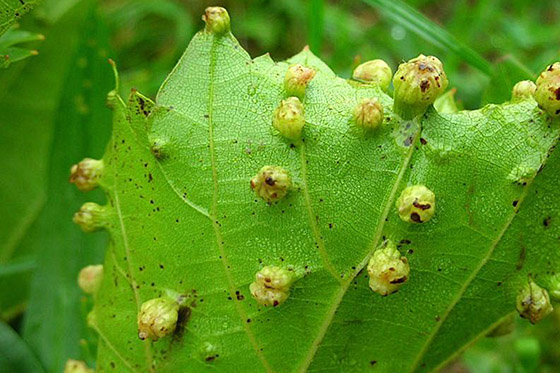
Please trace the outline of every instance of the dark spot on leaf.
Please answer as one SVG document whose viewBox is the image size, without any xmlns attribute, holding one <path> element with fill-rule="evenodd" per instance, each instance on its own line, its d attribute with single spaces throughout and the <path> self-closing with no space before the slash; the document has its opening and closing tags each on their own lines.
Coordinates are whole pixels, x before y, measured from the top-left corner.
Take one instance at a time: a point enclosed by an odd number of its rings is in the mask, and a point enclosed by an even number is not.
<svg viewBox="0 0 560 373">
<path fill-rule="evenodd" d="M 422 145 L 426 145 L 427 144 L 427 140 L 423 138 L 420 138 L 420 141 Z"/>
<path fill-rule="evenodd" d="M 518 200 L 514 200 L 512 203 L 513 207 L 517 207 L 519 201 Z"/>
<path fill-rule="evenodd" d="M 545 228 L 549 227 L 550 224 L 552 219 L 550 216 L 549 216 L 544 219 L 543 220 L 543 225 Z"/>
</svg>

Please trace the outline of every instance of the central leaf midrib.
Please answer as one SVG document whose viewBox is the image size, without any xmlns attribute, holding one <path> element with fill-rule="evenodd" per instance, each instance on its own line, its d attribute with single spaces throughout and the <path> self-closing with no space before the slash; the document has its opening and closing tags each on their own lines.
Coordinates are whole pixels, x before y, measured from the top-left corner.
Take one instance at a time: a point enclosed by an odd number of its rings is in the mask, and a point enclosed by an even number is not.
<svg viewBox="0 0 560 373">
<path fill-rule="evenodd" d="M 328 310 L 323 323 L 320 328 L 316 338 L 313 342 L 309 351 L 306 355 L 299 369 L 300 372 L 305 372 L 312 362 L 324 337 L 330 326 L 338 308 L 351 283 L 367 264 L 370 258 L 377 248 L 382 235 L 386 220 L 389 213 L 395 202 L 395 198 L 399 187 L 414 153 L 421 131 L 421 123 L 418 119 L 418 128 L 413 141 L 400 169 L 392 188 L 373 235 L 371 246 L 363 260 L 357 265 L 355 270 L 348 278 L 346 282 L 342 283 L 332 302 L 332 307 Z"/>
</svg>

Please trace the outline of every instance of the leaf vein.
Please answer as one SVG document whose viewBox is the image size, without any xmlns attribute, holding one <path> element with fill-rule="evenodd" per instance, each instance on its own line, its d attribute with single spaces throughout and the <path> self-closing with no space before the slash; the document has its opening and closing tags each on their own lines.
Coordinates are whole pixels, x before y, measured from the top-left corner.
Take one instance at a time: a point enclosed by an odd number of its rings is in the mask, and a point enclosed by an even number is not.
<svg viewBox="0 0 560 373">
<path fill-rule="evenodd" d="M 402 166 L 392 188 L 374 234 L 370 248 L 367 254 L 344 284 L 341 284 L 340 288 L 333 299 L 332 306 L 327 312 L 323 323 L 320 328 L 317 336 L 313 342 L 309 351 L 304 359 L 299 371 L 304 373 L 308 369 L 326 333 L 343 298 L 355 277 L 358 275 L 367 264 L 370 258 L 376 250 L 380 239 L 381 239 L 386 219 L 394 203 L 396 194 L 416 147 L 421 129 L 421 123 L 418 121 L 418 128 L 408 152 L 403 161 Z"/>
<path fill-rule="evenodd" d="M 224 248 L 220 225 L 217 219 L 217 212 L 219 192 L 214 139 L 213 116 L 214 86 L 216 59 L 215 52 L 217 41 L 214 35 L 210 53 L 209 99 L 208 106 L 209 151 L 212 171 L 213 191 L 212 203 L 209 214 L 215 234 L 218 248 L 228 283 L 230 294 L 233 298 L 235 295 L 235 286 L 230 269 L 230 265 Z M 248 324 L 244 321 L 247 319 L 247 315 L 240 302 L 234 302 L 236 310 L 240 317 L 240 320 L 256 354 L 267 371 L 272 371 L 271 367 L 259 347 L 256 339 Z"/>
<path fill-rule="evenodd" d="M 306 146 L 304 141 L 300 145 L 301 173 L 303 180 L 303 186 L 302 190 L 304 195 L 305 202 L 307 209 L 309 219 L 309 223 L 322 260 L 325 267 L 337 281 L 341 282 L 341 278 L 337 273 L 330 260 L 326 249 L 325 244 L 320 232 L 320 229 L 317 224 L 316 217 L 312 204 L 308 186 L 307 167 Z"/>
<path fill-rule="evenodd" d="M 441 328 L 457 304 L 462 298 L 468 287 L 477 276 L 480 271 L 490 259 L 495 249 L 511 225 L 517 215 L 517 212 L 522 205 L 536 176 L 536 174 L 523 188 L 523 192 L 518 200 L 518 204 L 516 210 L 512 212 L 509 218 L 505 223 L 504 226 L 497 236 L 492 242 L 487 252 L 460 289 L 456 296 L 452 301 L 442 316 L 440 321 L 433 330 L 414 361 L 411 367 L 410 372 L 416 371 L 424 356 L 430 346 Z M 556 143 L 551 147 L 554 148 L 554 147 Z"/>
</svg>

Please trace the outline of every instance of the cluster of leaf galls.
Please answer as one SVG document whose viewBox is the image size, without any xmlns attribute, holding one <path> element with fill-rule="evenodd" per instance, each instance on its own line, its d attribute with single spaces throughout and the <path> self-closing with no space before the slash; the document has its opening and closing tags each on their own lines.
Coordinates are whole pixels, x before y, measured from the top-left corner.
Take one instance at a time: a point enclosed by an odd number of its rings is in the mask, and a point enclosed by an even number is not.
<svg viewBox="0 0 560 373">
<path fill-rule="evenodd" d="M 392 79 L 394 90 L 393 112 L 405 120 L 413 119 L 424 113 L 447 88 L 448 81 L 441 62 L 435 57 L 422 55 L 400 65 L 393 78 L 391 69 L 383 60 L 372 60 L 359 65 L 353 72 L 353 80 L 359 84 L 376 85 L 387 92 Z M 284 89 L 286 96 L 274 111 L 271 125 L 279 135 L 287 139 L 296 146 L 300 143 L 305 125 L 305 93 L 317 73 L 313 68 L 295 64 L 289 66 L 284 77 Z M 392 241 L 387 240 L 371 257 L 367 266 L 370 287 L 373 291 L 385 296 L 395 292 L 407 281 L 410 273 L 409 263 Z M 138 314 L 139 339 L 149 339 L 154 341 L 175 331 L 182 297 L 165 295 L 143 303 Z M 535 99 L 540 107 L 552 117 L 560 116 L 560 63 L 555 63 L 547 68 L 535 82 L 523 81 L 515 85 L 512 94 L 512 101 L 529 100 Z M 250 292 L 257 302 L 264 306 L 278 307 L 288 299 L 291 286 L 297 277 L 292 269 L 274 266 L 266 266 L 255 274 L 255 281 L 250 284 Z M 436 204 L 434 192 L 423 185 L 414 185 L 404 189 L 395 203 L 399 217 L 406 223 L 418 224 L 430 221 L 434 217 Z M 270 204 L 278 202 L 294 189 L 290 173 L 280 165 L 264 165 L 250 181 L 250 185 L 258 197 Z M 532 323 L 537 322 L 552 311 L 549 293 L 530 279 L 528 284 L 520 290 L 517 300 L 517 310 L 521 316 L 529 319 Z M 354 125 L 366 131 L 374 131 L 382 125 L 384 118 L 384 108 L 376 97 L 362 99 L 350 114 Z M 87 158 L 72 168 L 70 180 L 82 191 L 89 191 L 98 186 L 103 174 L 104 162 Z M 72 219 L 86 232 L 91 232 L 105 227 L 109 214 L 108 208 L 91 202 L 83 205 Z M 218 36 L 230 33 L 230 20 L 227 11 L 219 7 L 211 7 L 206 9 L 203 19 L 206 23 L 206 31 Z M 103 273 L 103 265 L 87 266 L 80 272 L 78 282 L 85 293 L 95 295 L 101 284 Z M 553 298 L 560 301 L 560 273 L 547 284 Z M 72 361 L 67 364 L 70 370 L 80 365 Z"/>
</svg>

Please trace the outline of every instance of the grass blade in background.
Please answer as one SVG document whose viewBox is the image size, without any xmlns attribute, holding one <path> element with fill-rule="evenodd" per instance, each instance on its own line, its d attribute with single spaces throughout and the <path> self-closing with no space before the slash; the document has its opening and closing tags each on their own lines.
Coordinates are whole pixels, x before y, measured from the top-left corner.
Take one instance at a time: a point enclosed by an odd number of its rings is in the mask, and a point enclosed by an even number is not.
<svg viewBox="0 0 560 373">
<path fill-rule="evenodd" d="M 101 192 L 81 193 L 68 181 L 69 171 L 72 164 L 87 156 L 99 157 L 109 136 L 111 113 L 105 106 L 106 94 L 114 85 L 110 66 L 107 62 L 108 55 L 107 34 L 102 22 L 97 17 L 95 1 L 83 0 L 59 20 L 61 29 L 68 33 L 70 29 L 78 34 L 77 45 L 65 52 L 71 57 L 65 70 L 58 77 L 64 84 L 64 89 L 60 98 L 55 119 L 52 147 L 48 159 L 48 173 L 47 202 L 32 231 L 23 241 L 23 247 L 38 247 L 37 266 L 32 283 L 30 299 L 24 321 L 23 335 L 48 371 L 61 372 L 67 358 L 85 359 L 79 340 L 86 338 L 88 334 L 81 300 L 83 296 L 76 282 L 78 272 L 83 266 L 100 262 L 106 245 L 106 236 L 102 234 L 88 237 L 72 222 L 72 215 L 86 201 L 100 201 Z M 63 34 L 59 40 L 49 40 L 65 46 L 67 37 Z M 41 100 L 39 88 L 34 95 L 27 100 Z"/>
<path fill-rule="evenodd" d="M 5 320 L 12 320 L 23 312 L 27 304 L 27 300 L 29 281 L 36 266 L 35 256 L 22 256 L 4 264 L 0 264 L 0 289 L 4 289 L 0 293 L 0 311 L 1 309 L 0 319 Z"/>
<path fill-rule="evenodd" d="M 462 43 L 448 32 L 416 10 L 403 2 L 399 0 L 362 0 L 366 3 L 378 9 L 393 21 L 424 39 L 444 49 L 454 53 L 470 65 L 488 75 L 492 75 L 492 68 L 491 64 L 475 51 Z"/>
<path fill-rule="evenodd" d="M 500 103 L 510 99 L 513 86 L 519 81 L 524 80 L 530 80 L 535 81 L 537 74 L 533 72 L 513 55 L 508 55 L 503 58 L 494 65 L 493 72 L 491 76 L 490 83 L 484 93 L 482 102 L 483 104 L 492 103 Z"/>
<path fill-rule="evenodd" d="M 64 85 L 63 79 L 70 64 L 78 41 L 77 25 L 66 19 L 49 27 L 41 27 L 38 31 L 32 26 L 28 29 L 46 34 L 46 40 L 38 46 L 40 54 L 34 58 L 24 60 L 6 70 L 0 68 L 0 147 L 3 158 L 3 175 L 0 179 L 0 215 L 3 223 L 0 227 L 0 268 L 16 263 L 22 258 L 28 258 L 34 256 L 40 246 L 33 242 L 41 241 L 30 229 L 43 209 L 47 195 L 46 187 L 48 168 L 48 157 L 55 117 Z M 7 319 L 20 313 L 27 301 L 31 271 L 2 275 L 0 291 L 0 317 Z M 66 53 L 60 53 L 62 45 Z M 22 244 L 24 240 L 31 243 Z"/>
<path fill-rule="evenodd" d="M 324 28 L 324 18 L 325 8 L 323 0 L 312 0 L 309 2 L 308 23 L 308 43 L 311 50 L 316 53 L 320 53 L 322 47 Z"/>
<path fill-rule="evenodd" d="M 37 358 L 26 343 L 21 338 L 11 327 L 0 321 L 0 372 L 22 372 L 29 373 L 44 372 L 44 369 Z"/>
</svg>

